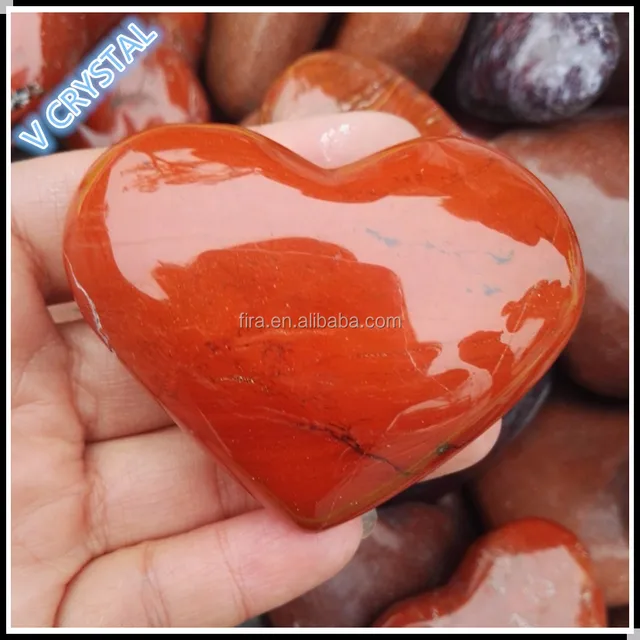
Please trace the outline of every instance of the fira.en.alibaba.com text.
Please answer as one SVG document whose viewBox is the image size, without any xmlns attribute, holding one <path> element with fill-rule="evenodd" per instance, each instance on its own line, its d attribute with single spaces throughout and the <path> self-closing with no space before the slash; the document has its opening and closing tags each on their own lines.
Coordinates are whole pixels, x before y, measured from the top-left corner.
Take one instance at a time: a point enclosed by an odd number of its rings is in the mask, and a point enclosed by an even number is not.
<svg viewBox="0 0 640 640">
<path fill-rule="evenodd" d="M 362 317 L 344 314 L 328 315 L 317 313 L 311 313 L 295 317 L 289 316 L 272 316 L 252 315 L 244 312 L 239 315 L 239 328 L 244 329 L 379 329 L 397 329 L 402 327 L 402 318 L 398 316 L 366 316 Z"/>
</svg>

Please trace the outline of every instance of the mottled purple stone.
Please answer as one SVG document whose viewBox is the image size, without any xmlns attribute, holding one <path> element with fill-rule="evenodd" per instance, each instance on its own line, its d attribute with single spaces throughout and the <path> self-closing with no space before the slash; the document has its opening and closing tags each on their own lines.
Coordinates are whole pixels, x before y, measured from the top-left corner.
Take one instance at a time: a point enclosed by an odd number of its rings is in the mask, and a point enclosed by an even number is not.
<svg viewBox="0 0 640 640">
<path fill-rule="evenodd" d="M 547 123 L 569 118 L 585 110 L 603 93 L 616 67 L 620 54 L 620 42 L 612 13 L 497 13 L 476 15 L 470 26 L 465 51 L 457 79 L 457 92 L 459 103 L 470 113 L 496 122 L 518 122 Z"/>
</svg>

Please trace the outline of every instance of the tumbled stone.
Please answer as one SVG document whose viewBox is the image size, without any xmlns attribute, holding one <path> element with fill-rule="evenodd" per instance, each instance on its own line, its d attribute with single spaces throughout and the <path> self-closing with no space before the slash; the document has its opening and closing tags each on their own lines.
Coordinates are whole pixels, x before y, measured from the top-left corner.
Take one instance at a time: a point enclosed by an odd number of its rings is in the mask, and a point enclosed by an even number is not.
<svg viewBox="0 0 640 640">
<path fill-rule="evenodd" d="M 217 104 L 231 117 L 240 119 L 259 106 L 269 85 L 286 67 L 300 56 L 312 49 L 318 40 L 327 21 L 327 14 L 317 13 L 219 13 L 211 16 L 211 31 L 206 56 L 206 75 L 208 87 Z"/>
<path fill-rule="evenodd" d="M 61 82 L 67 74 L 72 72 L 92 46 L 118 22 L 122 15 L 117 13 L 32 13 L 11 13 L 11 97 L 12 101 L 11 116 L 12 123 L 16 123 L 27 114 L 36 110 L 44 96 Z"/>
<path fill-rule="evenodd" d="M 268 618 L 274 627 L 315 627 L 319 628 L 368 626 L 389 606 L 399 600 L 415 594 L 426 588 L 432 588 L 445 583 L 457 565 L 471 540 L 471 529 L 462 499 L 457 495 L 448 495 L 435 505 L 412 502 L 379 508 L 376 526 L 370 536 L 362 541 L 353 559 L 333 578 L 318 587 L 270 613 Z"/>
<path fill-rule="evenodd" d="M 410 81 L 385 64 L 372 59 L 360 58 L 333 51 L 323 51 L 310 54 L 299 59 L 282 74 L 270 88 L 254 121 L 261 124 L 350 111 L 369 110 L 389 113 L 403 118 L 415 126 L 423 136 L 461 136 L 461 130 L 437 103 Z"/>
<path fill-rule="evenodd" d="M 469 17 L 468 13 L 349 13 L 337 37 L 335 48 L 359 56 L 373 58 L 386 62 L 418 84 L 422 89 L 429 90 L 436 84 L 459 45 L 465 30 Z"/>
<path fill-rule="evenodd" d="M 165 124 L 204 123 L 209 120 L 209 108 L 207 98 L 197 77 L 181 54 L 170 46 L 161 43 L 148 53 L 121 78 L 113 90 L 77 129 L 69 141 L 68 145 L 76 148 L 89 147 L 108 147 L 136 133 Z"/>
<path fill-rule="evenodd" d="M 574 532 L 590 552 L 594 565 L 594 575 L 604 592 L 608 605 L 613 606 L 627 604 L 629 597 L 629 565 L 628 518 L 628 478 L 629 426 L 628 408 L 623 404 L 602 403 L 576 388 L 564 388 L 553 393 L 530 427 L 504 449 L 485 472 L 472 483 L 473 494 L 488 526 L 496 527 L 523 517 L 541 517 L 556 521 Z"/>
<path fill-rule="evenodd" d="M 205 31 L 207 23 L 207 14 L 203 13 L 152 13 L 143 15 L 151 24 L 159 26 L 162 30 L 163 36 L 163 43 L 177 51 L 185 58 L 192 68 L 196 68 L 202 57 L 205 40 Z"/>
<path fill-rule="evenodd" d="M 337 169 L 321 169 L 254 131 L 232 126 L 177 125 L 150 130 L 106 151 L 91 168 L 69 211 L 64 247 L 65 267 L 78 305 L 93 330 L 185 429 L 192 433 L 258 497 L 283 509 L 300 525 L 316 529 L 332 526 L 372 509 L 437 468 L 511 409 L 556 360 L 574 328 L 582 305 L 584 279 L 579 248 L 566 214 L 535 177 L 505 156 L 475 142 L 458 138 L 418 138 Z"/>
<path fill-rule="evenodd" d="M 374 625 L 380 627 L 515 627 L 604 627 L 606 620 L 606 611 L 601 593 L 592 575 L 592 566 L 587 553 L 583 546 L 573 534 L 555 523 L 537 519 L 526 519 L 510 523 L 487 534 L 473 545 L 451 581 L 444 587 L 395 604 Z"/>
<path fill-rule="evenodd" d="M 594 112 L 571 123 L 546 130 L 525 131 L 508 133 L 494 141 L 495 145 L 512 156 L 537 176 L 559 200 L 569 216 L 578 236 L 587 272 L 587 293 L 583 315 L 564 355 L 565 362 L 572 377 L 580 384 L 595 392 L 616 397 L 627 397 L 629 392 L 629 136 L 628 113 L 623 111 Z"/>
<path fill-rule="evenodd" d="M 471 22 L 465 50 L 457 75 L 457 93 L 460 104 L 471 113 L 489 120 L 544 123 L 570 118 L 587 109 L 604 91 L 616 67 L 620 53 L 620 42 L 611 13 L 496 13 L 475 15 Z"/>
</svg>

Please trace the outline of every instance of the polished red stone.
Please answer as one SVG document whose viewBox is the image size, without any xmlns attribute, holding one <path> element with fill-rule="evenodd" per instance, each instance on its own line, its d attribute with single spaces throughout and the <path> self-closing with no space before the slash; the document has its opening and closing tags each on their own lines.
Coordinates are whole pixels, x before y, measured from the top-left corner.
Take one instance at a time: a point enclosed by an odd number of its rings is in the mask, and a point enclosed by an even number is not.
<svg viewBox="0 0 640 640">
<path fill-rule="evenodd" d="M 516 521 L 489 533 L 473 545 L 453 578 L 447 586 L 394 605 L 373 626 L 384 627 L 606 627 L 606 610 L 602 596 L 592 576 L 588 554 L 576 537 L 564 528 L 549 521 L 532 519 Z"/>
<path fill-rule="evenodd" d="M 584 274 L 575 235 L 563 210 L 533 176 L 505 156 L 474 142 L 453 138 L 412 140 L 341 169 L 323 170 L 258 134 L 239 127 L 180 125 L 141 133 L 107 151 L 89 171 L 71 207 L 64 243 L 65 267 L 78 304 L 95 331 L 184 428 L 192 433 L 257 496 L 279 505 L 304 527 L 325 528 L 363 513 L 425 476 L 500 418 L 540 378 L 565 345 L 577 321 L 583 300 Z M 348 319 L 349 328 L 334 327 L 339 317 Z M 385 328 L 362 328 L 371 319 Z M 319 317 L 331 326 L 316 329 Z"/>
<path fill-rule="evenodd" d="M 197 77 L 181 54 L 163 42 L 147 54 L 123 76 L 113 90 L 69 139 L 69 147 L 105 147 L 110 146 L 136 133 L 165 124 L 190 123 L 206 123 L 210 116 L 207 97 Z"/>
<path fill-rule="evenodd" d="M 98 40 L 103 35 L 121 19 L 122 13 L 11 13 L 11 93 L 18 91 L 26 93 L 25 103 L 20 107 L 12 110 L 11 121 L 15 123 L 38 107 L 44 95 L 62 81 L 66 74 L 71 72 L 83 57 Z"/>
<path fill-rule="evenodd" d="M 207 21 L 207 14 L 203 13 L 151 13 L 142 15 L 149 22 L 160 27 L 163 33 L 163 42 L 181 54 L 193 69 L 197 66 L 202 56 L 204 47 Z"/>
<path fill-rule="evenodd" d="M 423 136 L 462 136 L 460 128 L 435 101 L 410 81 L 385 64 L 372 59 L 356 57 L 332 51 L 322 51 L 302 57 L 287 69 L 271 86 L 260 109 L 250 124 L 299 119 L 311 116 L 361 110 L 373 110 L 397 115 L 412 123 Z"/>
</svg>

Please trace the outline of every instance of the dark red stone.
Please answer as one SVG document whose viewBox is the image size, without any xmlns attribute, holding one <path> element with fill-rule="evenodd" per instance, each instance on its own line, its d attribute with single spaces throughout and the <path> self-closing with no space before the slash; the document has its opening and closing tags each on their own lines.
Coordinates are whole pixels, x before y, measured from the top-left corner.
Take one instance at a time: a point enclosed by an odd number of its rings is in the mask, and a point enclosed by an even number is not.
<svg viewBox="0 0 640 640">
<path fill-rule="evenodd" d="M 620 43 L 612 14 L 600 13 L 498 13 L 476 15 L 470 25 L 467 46 L 457 77 L 457 91 L 460 104 L 471 113 L 493 121 L 510 121 L 544 123 L 570 118 L 587 109 L 604 91 L 616 67 L 620 53 Z"/>
</svg>

